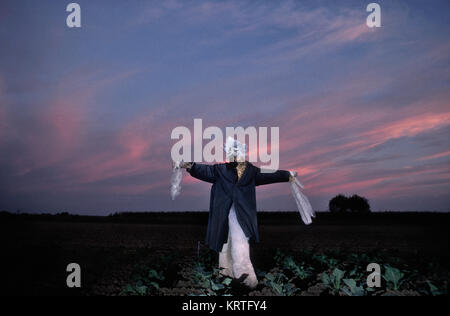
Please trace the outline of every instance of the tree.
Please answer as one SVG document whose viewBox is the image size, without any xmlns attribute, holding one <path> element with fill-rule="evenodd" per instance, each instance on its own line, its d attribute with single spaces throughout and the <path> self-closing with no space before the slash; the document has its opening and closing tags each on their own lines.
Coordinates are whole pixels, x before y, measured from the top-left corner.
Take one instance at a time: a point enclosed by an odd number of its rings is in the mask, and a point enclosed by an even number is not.
<svg viewBox="0 0 450 316">
<path fill-rule="evenodd" d="M 329 211 L 332 213 L 356 213 L 365 214 L 371 212 L 370 205 L 367 199 L 356 194 L 350 197 L 347 197 L 341 194 L 339 194 L 330 200 L 329 205 Z"/>
<path fill-rule="evenodd" d="M 347 209 L 348 199 L 347 197 L 341 194 L 339 194 L 330 200 L 329 204 L 329 208 L 330 212 L 335 213 L 342 213 L 346 212 Z"/>
<path fill-rule="evenodd" d="M 372 212 L 371 211 L 370 206 L 368 200 L 365 198 L 355 194 L 356 195 L 354 195 L 348 199 L 348 207 L 351 213 L 359 213 L 363 214 Z"/>
</svg>

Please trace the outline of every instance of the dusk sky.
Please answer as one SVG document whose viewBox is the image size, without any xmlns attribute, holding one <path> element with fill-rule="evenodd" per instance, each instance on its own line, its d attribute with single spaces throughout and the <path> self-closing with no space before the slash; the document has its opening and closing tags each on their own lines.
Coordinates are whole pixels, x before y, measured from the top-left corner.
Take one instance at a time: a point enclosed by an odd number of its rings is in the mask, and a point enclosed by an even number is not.
<svg viewBox="0 0 450 316">
<path fill-rule="evenodd" d="M 206 211 L 209 206 L 209 184 L 195 180 L 185 173 L 181 195 L 174 201 L 170 200 L 169 185 L 171 170 L 171 130 L 178 126 L 193 128 L 193 119 L 202 118 L 204 126 L 280 127 L 280 169 L 296 170 L 314 209 L 326 211 L 331 198 L 339 193 L 363 195 L 368 198 L 374 211 L 450 211 L 450 1 L 375 1 L 381 5 L 381 28 L 368 28 L 366 7 L 371 1 L 91 1 L 77 0 L 81 7 L 82 28 L 68 28 L 66 22 L 68 1 L 0 1 L 0 210 L 31 212 L 68 212 L 80 214 L 102 215 L 122 211 Z M 283 183 L 257 188 L 258 210 L 297 210 L 288 185 Z"/>
</svg>

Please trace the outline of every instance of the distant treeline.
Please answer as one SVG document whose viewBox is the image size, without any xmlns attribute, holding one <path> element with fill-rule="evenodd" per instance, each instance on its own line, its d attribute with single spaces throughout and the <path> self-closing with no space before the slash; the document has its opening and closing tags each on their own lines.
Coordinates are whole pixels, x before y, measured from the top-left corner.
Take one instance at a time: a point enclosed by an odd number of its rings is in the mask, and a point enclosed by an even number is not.
<svg viewBox="0 0 450 316">
<path fill-rule="evenodd" d="M 9 221 L 53 221 L 58 222 L 62 221 L 71 222 L 125 223 L 160 224 L 195 224 L 206 225 L 208 221 L 208 212 L 130 212 L 114 213 L 107 216 L 96 216 L 76 215 L 65 212 L 54 214 L 39 214 L 13 213 L 5 211 L 0 211 L 0 223 L 5 223 Z M 420 212 L 382 212 L 362 214 L 346 213 L 324 213 L 316 213 L 316 218 L 312 223 L 330 225 L 342 223 L 374 224 L 378 223 L 389 224 L 399 224 L 422 223 L 425 225 L 429 223 L 446 225 L 450 224 L 450 213 Z M 258 223 L 261 225 L 303 225 L 300 216 L 298 212 L 258 212 Z"/>
</svg>

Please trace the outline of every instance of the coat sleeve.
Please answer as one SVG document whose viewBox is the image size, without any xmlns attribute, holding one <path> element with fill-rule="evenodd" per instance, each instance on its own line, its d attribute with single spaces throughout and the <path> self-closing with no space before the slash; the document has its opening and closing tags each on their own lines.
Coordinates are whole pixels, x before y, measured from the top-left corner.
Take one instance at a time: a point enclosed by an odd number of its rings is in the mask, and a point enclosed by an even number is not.
<svg viewBox="0 0 450 316">
<path fill-rule="evenodd" d="M 216 174 L 215 165 L 207 165 L 203 164 L 193 163 L 191 167 L 186 170 L 190 173 L 190 175 L 200 180 L 211 183 L 215 183 L 216 179 Z"/>
<path fill-rule="evenodd" d="M 289 182 L 290 176 L 290 172 L 288 171 L 283 170 L 279 170 L 272 172 L 261 172 L 261 168 L 257 168 L 256 172 L 255 183 L 256 186 L 275 183 L 284 182 Z"/>
</svg>

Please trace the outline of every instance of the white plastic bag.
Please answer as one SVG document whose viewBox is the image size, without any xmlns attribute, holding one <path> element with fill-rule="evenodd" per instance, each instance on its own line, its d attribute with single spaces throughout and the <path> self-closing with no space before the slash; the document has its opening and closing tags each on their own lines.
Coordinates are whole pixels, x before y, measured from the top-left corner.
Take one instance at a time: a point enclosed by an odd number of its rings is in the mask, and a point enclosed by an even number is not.
<svg viewBox="0 0 450 316">
<path fill-rule="evenodd" d="M 181 170 L 180 165 L 181 162 L 174 162 L 171 180 L 170 184 L 171 184 L 170 188 L 170 192 L 172 200 L 176 200 L 175 199 L 181 192 L 181 184 L 183 175 Z"/>
<path fill-rule="evenodd" d="M 297 176 L 297 172 L 291 172 L 291 176 L 294 177 L 294 181 L 290 182 L 292 194 L 294 198 L 298 208 L 299 212 L 304 223 L 308 225 L 312 223 L 312 218 L 314 218 L 315 214 L 309 201 L 307 197 L 299 190 L 305 188 L 299 181 L 296 176 Z"/>
</svg>

